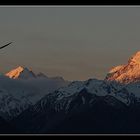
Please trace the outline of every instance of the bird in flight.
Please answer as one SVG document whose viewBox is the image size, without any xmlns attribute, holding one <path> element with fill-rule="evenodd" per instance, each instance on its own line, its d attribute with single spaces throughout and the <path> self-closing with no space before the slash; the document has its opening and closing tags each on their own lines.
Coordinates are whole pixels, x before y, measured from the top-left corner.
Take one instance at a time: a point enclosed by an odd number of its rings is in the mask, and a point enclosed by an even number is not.
<svg viewBox="0 0 140 140">
<path fill-rule="evenodd" d="M 5 45 L 0 47 L 0 49 L 2 49 L 6 47 L 12 43 L 11 41 L 10 43 L 9 43 Z"/>
</svg>

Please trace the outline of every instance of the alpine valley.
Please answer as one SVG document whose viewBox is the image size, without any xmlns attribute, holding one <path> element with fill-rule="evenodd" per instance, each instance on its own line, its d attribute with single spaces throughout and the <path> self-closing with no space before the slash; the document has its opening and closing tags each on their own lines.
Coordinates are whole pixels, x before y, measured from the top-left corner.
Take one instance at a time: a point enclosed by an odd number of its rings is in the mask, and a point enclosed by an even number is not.
<svg viewBox="0 0 140 140">
<path fill-rule="evenodd" d="M 26 68 L 20 66 L 1 76 L 0 77 L 0 133 L 25 134 L 112 134 L 118 134 L 122 133 L 129 134 L 140 134 L 140 52 L 138 52 L 129 59 L 127 64 L 122 65 L 112 68 L 106 76 L 104 80 L 100 80 L 92 78 L 85 81 L 67 81 L 60 77 L 49 77 L 42 73 L 36 74 L 32 71 Z"/>
</svg>

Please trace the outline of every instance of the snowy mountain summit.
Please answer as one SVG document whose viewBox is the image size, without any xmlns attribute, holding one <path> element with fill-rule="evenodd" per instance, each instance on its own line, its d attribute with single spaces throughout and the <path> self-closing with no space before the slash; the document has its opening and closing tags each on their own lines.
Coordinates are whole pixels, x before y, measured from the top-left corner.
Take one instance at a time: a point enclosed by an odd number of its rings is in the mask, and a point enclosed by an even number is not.
<svg viewBox="0 0 140 140">
<path fill-rule="evenodd" d="M 32 71 L 25 67 L 25 68 L 21 66 L 18 67 L 5 74 L 5 76 L 8 76 L 9 78 L 16 79 L 25 79 L 36 78 L 36 76 Z"/>
<path fill-rule="evenodd" d="M 129 59 L 127 64 L 126 65 L 122 65 L 112 68 L 107 75 L 105 79 L 105 80 L 112 81 L 116 81 L 121 83 L 126 84 L 134 82 L 136 82 L 140 81 L 140 51 L 139 51 L 136 53 Z"/>
</svg>

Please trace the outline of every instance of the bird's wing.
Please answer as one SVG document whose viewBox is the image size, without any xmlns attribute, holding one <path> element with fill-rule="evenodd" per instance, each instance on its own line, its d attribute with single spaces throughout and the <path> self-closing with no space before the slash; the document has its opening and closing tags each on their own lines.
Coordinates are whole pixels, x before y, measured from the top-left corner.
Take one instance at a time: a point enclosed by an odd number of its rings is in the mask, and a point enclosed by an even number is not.
<svg viewBox="0 0 140 140">
<path fill-rule="evenodd" d="M 1 47 L 0 48 L 1 49 L 6 47 L 12 43 L 12 42 L 9 43 Z"/>
</svg>

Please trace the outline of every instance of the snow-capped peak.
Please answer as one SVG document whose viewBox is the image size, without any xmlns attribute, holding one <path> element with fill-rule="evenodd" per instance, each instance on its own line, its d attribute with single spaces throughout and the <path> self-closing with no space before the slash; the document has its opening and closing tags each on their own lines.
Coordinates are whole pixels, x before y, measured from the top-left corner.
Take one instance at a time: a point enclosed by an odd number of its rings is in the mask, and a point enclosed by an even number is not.
<svg viewBox="0 0 140 140">
<path fill-rule="evenodd" d="M 126 65 L 122 65 L 112 68 L 109 72 L 106 77 L 106 80 L 112 81 L 116 81 L 122 83 L 126 83 L 124 84 L 135 82 L 140 81 L 140 51 L 139 51 L 136 53 L 129 59 L 127 64 Z"/>
<path fill-rule="evenodd" d="M 7 76 L 10 78 L 15 79 L 24 79 L 35 78 L 36 77 L 34 73 L 30 70 L 27 68 L 25 68 L 21 66 L 18 67 L 5 74 Z"/>
</svg>

